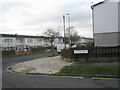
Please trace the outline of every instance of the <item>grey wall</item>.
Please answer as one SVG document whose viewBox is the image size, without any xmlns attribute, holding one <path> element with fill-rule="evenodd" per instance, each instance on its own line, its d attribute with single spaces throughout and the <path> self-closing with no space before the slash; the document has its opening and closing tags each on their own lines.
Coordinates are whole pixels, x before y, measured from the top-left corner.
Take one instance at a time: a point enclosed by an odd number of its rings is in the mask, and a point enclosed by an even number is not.
<svg viewBox="0 0 120 90">
<path fill-rule="evenodd" d="M 120 31 L 118 34 L 118 45 L 120 45 Z"/>
<path fill-rule="evenodd" d="M 120 45 L 119 41 L 120 41 L 118 38 L 118 34 L 120 35 L 120 33 L 119 33 L 115 32 L 117 33 L 96 33 L 95 36 L 95 40 L 94 38 L 95 42 L 95 46 L 116 46 Z"/>
<path fill-rule="evenodd" d="M 2 49 L 0 45 L 0 89 L 2 90 Z M 2 35 L 0 35 L 0 40 L 3 40 L 1 39 L 2 37 Z M 1 44 L 1 41 L 0 42 Z"/>
<path fill-rule="evenodd" d="M 118 2 L 118 33 L 119 31 L 118 38 L 118 43 L 120 46 L 120 2 Z"/>
<path fill-rule="evenodd" d="M 107 2 L 100 4 L 94 7 L 94 33 L 101 33 L 114 32 L 118 32 L 118 2 Z"/>
<path fill-rule="evenodd" d="M 109 2 L 105 1 L 107 2 L 101 4 L 94 7 L 94 13 L 93 11 L 94 15 L 94 36 L 95 46 L 116 46 L 120 45 L 120 38 L 119 40 L 120 36 L 120 2 Z"/>
<path fill-rule="evenodd" d="M 120 32 L 120 2 L 118 2 L 118 32 Z"/>
</svg>

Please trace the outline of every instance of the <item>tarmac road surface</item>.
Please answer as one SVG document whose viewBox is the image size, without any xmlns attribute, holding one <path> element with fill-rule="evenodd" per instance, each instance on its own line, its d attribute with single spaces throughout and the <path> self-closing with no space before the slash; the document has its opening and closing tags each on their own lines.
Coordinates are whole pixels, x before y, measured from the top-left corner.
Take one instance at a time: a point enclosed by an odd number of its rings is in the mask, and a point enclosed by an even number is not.
<svg viewBox="0 0 120 90">
<path fill-rule="evenodd" d="M 16 63 L 23 62 L 23 61 L 27 61 L 39 58 L 42 58 L 50 55 L 53 53 L 42 53 L 44 54 L 39 54 L 27 56 L 16 57 L 12 58 L 3 58 L 2 61 L 2 71 L 3 69 L 2 74 L 2 88 L 110 88 L 110 89 L 111 90 L 111 88 L 119 88 L 118 87 L 118 80 L 106 79 L 94 79 L 78 78 L 74 78 L 58 77 L 41 76 L 24 75 L 16 73 L 11 73 L 7 71 L 6 70 L 7 67 Z"/>
</svg>

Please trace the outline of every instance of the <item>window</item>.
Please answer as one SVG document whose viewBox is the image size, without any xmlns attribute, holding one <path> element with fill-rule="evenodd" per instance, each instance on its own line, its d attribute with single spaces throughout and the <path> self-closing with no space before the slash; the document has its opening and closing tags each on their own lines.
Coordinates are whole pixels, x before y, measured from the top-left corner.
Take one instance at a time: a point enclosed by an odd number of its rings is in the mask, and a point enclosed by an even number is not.
<svg viewBox="0 0 120 90">
<path fill-rule="evenodd" d="M 33 39 L 30 39 L 30 42 L 33 42 Z"/>
<path fill-rule="evenodd" d="M 9 47 L 6 47 L 5 50 L 8 51 L 9 51 Z"/>
<path fill-rule="evenodd" d="M 12 39 L 8 39 L 10 40 L 8 41 L 12 43 Z"/>
<path fill-rule="evenodd" d="M 28 39 L 27 41 L 28 43 L 33 42 L 33 39 Z"/>
<path fill-rule="evenodd" d="M 9 42 L 9 39 L 4 39 L 4 42 L 7 43 Z"/>
<path fill-rule="evenodd" d="M 12 39 L 4 39 L 4 42 L 7 43 L 12 43 Z"/>
</svg>

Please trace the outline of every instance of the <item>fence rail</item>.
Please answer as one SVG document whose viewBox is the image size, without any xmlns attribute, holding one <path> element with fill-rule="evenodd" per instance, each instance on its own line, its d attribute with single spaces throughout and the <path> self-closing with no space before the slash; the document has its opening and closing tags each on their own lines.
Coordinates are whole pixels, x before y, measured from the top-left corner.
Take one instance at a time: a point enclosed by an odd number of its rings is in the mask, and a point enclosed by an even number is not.
<svg viewBox="0 0 120 90">
<path fill-rule="evenodd" d="M 2 51 L 2 56 L 13 55 L 15 55 L 15 50 L 10 50 L 12 51 Z"/>
<path fill-rule="evenodd" d="M 67 59 L 67 58 L 76 59 L 80 58 L 84 58 L 88 57 L 86 58 L 90 57 L 88 58 L 94 57 L 92 58 L 105 57 L 120 57 L 120 46 L 115 46 L 117 47 L 97 47 L 86 49 L 72 48 L 66 49 L 65 51 L 65 49 L 61 51 L 61 56 Z M 74 50 L 88 50 L 88 54 L 74 54 Z"/>
</svg>

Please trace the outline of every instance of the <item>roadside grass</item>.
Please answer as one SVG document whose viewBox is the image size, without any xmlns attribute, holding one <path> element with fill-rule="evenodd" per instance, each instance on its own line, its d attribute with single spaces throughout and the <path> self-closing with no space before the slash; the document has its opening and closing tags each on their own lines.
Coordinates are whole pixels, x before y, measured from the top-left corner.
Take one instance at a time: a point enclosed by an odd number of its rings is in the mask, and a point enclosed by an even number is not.
<svg viewBox="0 0 120 90">
<path fill-rule="evenodd" d="M 31 52 L 28 54 L 15 55 L 10 55 L 2 56 L 2 58 L 5 58 L 16 57 L 28 55 L 40 54 L 43 53 L 51 52 L 51 49 L 48 50 L 47 50 L 36 52 Z"/>
<path fill-rule="evenodd" d="M 57 54 L 48 56 L 48 57 L 52 57 L 61 56 L 59 54 Z"/>
<path fill-rule="evenodd" d="M 120 61 L 120 57 L 96 57 L 98 58 L 92 57 L 87 58 L 89 59 L 83 58 L 74 59 L 68 58 L 66 59 L 63 57 L 60 58 L 68 62 L 76 62 L 87 61 L 88 59 L 88 62 L 107 62 Z"/>
<path fill-rule="evenodd" d="M 94 61 L 95 63 L 95 61 L 99 62 L 103 61 L 104 62 L 109 62 L 116 61 L 120 61 L 120 57 L 99 57 L 97 58 L 88 58 L 88 61 Z"/>
<path fill-rule="evenodd" d="M 60 70 L 58 73 L 63 74 L 73 74 L 88 75 L 118 75 L 120 72 L 120 68 L 119 70 L 120 66 L 107 66 L 103 65 L 105 66 L 98 65 L 100 66 L 93 65 L 95 66 L 91 65 L 86 65 L 84 66 L 66 66 L 61 69 Z"/>
</svg>

